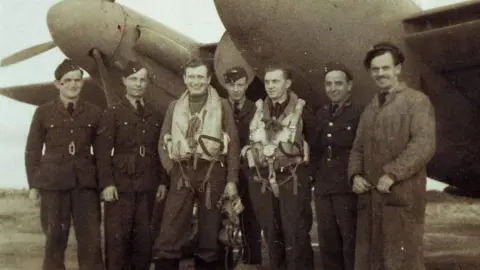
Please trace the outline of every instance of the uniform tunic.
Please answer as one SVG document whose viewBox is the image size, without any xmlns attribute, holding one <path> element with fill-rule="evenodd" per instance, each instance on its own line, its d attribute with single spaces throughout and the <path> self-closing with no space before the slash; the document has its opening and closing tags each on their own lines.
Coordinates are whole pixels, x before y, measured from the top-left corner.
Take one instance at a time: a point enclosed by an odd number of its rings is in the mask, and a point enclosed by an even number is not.
<svg viewBox="0 0 480 270">
<path fill-rule="evenodd" d="M 94 105 L 81 100 L 77 101 L 76 107 L 71 115 L 66 109 L 62 101 L 58 99 L 37 108 L 33 117 L 28 136 L 26 147 L 25 162 L 29 187 L 39 189 L 41 197 L 40 211 L 42 228 L 46 236 L 45 252 L 43 266 L 43 270 L 65 269 L 64 260 L 64 254 L 67 244 L 71 221 L 73 219 L 78 247 L 78 263 L 81 270 L 104 269 L 101 252 L 100 235 L 100 204 L 95 164 L 91 149 L 96 137 L 96 132 L 101 114 L 100 109 Z M 42 156 L 42 150 L 45 146 L 45 151 Z"/>
<path fill-rule="evenodd" d="M 243 262 L 247 264 L 262 264 L 261 235 L 261 228 L 255 215 L 250 197 L 250 193 L 248 187 L 247 169 L 245 164 L 243 164 L 242 169 L 239 174 L 239 194 L 244 205 L 244 209 L 240 215 L 240 219 L 244 242 Z M 240 146 L 243 147 L 249 143 L 249 126 L 256 109 L 255 105 L 251 100 L 246 100 L 240 110 L 234 110 L 234 115 L 235 123 L 239 136 L 240 142 Z"/>
<path fill-rule="evenodd" d="M 355 269 L 362 270 L 424 270 L 423 253 L 423 234 L 425 210 L 426 165 L 433 155 L 435 150 L 435 120 L 433 107 L 427 96 L 420 92 L 410 88 L 405 83 L 401 83 L 386 96 L 386 102 L 381 106 L 377 94 L 361 116 L 355 140 L 351 151 L 348 171 L 350 180 L 356 173 L 361 175 L 375 187 L 380 177 L 386 174 L 391 175 L 395 181 L 388 194 L 382 194 L 375 189 L 358 196 L 358 214 Z"/>
<path fill-rule="evenodd" d="M 118 201 L 105 202 L 104 222 L 105 232 L 105 249 L 107 269 L 144 269 L 148 269 L 151 259 L 151 249 L 152 241 L 151 237 L 150 224 L 155 196 L 158 186 L 165 178 L 156 149 L 162 123 L 162 116 L 148 102 L 144 106 L 144 112 L 142 116 L 128 99 L 124 98 L 111 108 L 105 111 L 100 122 L 96 144 L 100 186 L 102 188 L 113 185 L 118 189 L 119 197 Z"/>
<path fill-rule="evenodd" d="M 331 104 L 324 106 L 317 114 L 317 128 L 310 142 L 312 159 L 314 166 L 315 192 L 315 204 L 321 259 L 324 269 L 353 270 L 354 262 L 357 195 L 352 192 L 352 188 L 348 180 L 347 172 L 349 155 L 354 139 L 361 110 L 348 100 L 335 110 Z"/>
</svg>

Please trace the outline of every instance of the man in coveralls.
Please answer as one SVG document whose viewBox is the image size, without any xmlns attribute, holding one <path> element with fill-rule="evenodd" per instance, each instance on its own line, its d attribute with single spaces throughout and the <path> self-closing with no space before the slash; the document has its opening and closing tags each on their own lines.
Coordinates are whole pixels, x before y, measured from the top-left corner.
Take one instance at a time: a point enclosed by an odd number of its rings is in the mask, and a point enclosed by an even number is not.
<svg viewBox="0 0 480 270">
<path fill-rule="evenodd" d="M 187 89 L 179 99 L 171 103 L 167 111 L 162 128 L 158 149 L 162 162 L 170 177 L 170 187 L 166 200 L 159 235 L 156 240 L 153 249 L 156 268 L 161 270 L 178 269 L 179 259 L 183 256 L 182 249 L 188 242 L 192 216 L 192 211 L 195 201 L 198 200 L 198 241 L 195 246 L 195 262 L 197 269 L 216 269 L 223 266 L 223 262 L 219 261 L 220 244 L 218 237 L 221 224 L 221 213 L 217 203 L 224 192 L 231 198 L 237 197 L 237 188 L 240 152 L 237 132 L 231 107 L 228 101 L 219 97 L 217 91 L 210 85 L 211 75 L 211 70 L 205 62 L 199 59 L 192 59 L 185 65 L 183 77 Z M 236 203 L 237 212 L 241 212 L 241 204 L 239 199 Z"/>
<path fill-rule="evenodd" d="M 330 102 L 317 112 L 317 128 L 310 142 L 315 183 L 314 187 L 315 203 L 321 258 L 323 269 L 340 270 L 353 270 L 354 260 L 357 197 L 349 183 L 347 174 L 349 154 L 354 140 L 358 121 L 362 111 L 350 98 L 353 82 L 353 78 L 351 73 L 344 64 L 336 62 L 326 63 L 324 82 L 325 90 Z"/>
<path fill-rule="evenodd" d="M 305 102 L 289 89 L 291 85 L 291 74 L 287 69 L 280 67 L 272 67 L 267 69 L 264 77 L 265 87 L 268 96 L 263 103 L 260 99 L 256 104 L 256 112 L 250 124 L 250 145 L 242 149 L 242 155 L 247 159 L 250 170 L 249 190 L 254 210 L 265 236 L 268 248 L 271 269 L 313 269 L 313 254 L 309 232 L 312 224 L 311 189 L 308 171 L 304 164 L 308 159 L 308 146 L 304 140 L 302 132 L 303 126 L 302 113 Z"/>
<path fill-rule="evenodd" d="M 55 71 L 55 86 L 59 91 L 58 98 L 37 108 L 33 117 L 29 132 L 26 146 L 25 159 L 28 182 L 30 189 L 30 198 L 37 201 L 40 195 L 40 213 L 42 229 L 46 237 L 45 250 L 43 265 L 43 270 L 60 270 L 65 269 L 64 258 L 72 218 L 78 245 L 77 261 L 81 270 L 99 270 L 104 269 L 101 250 L 100 227 L 101 218 L 99 193 L 94 159 L 91 149 L 96 136 L 96 132 L 101 115 L 101 109 L 79 98 L 83 85 L 83 71 L 68 58 L 60 64 Z M 45 145 L 45 152 L 42 156 L 42 149 Z"/>
<path fill-rule="evenodd" d="M 140 62 L 130 61 L 123 71 L 123 80 L 126 90 L 126 95 L 111 108 L 107 109 L 103 114 L 98 132 L 96 145 L 100 184 L 104 201 L 105 249 L 107 270 L 128 269 L 149 270 L 151 259 L 151 248 L 152 244 L 150 223 L 155 197 L 160 200 L 165 196 L 167 189 L 163 172 L 156 149 L 162 123 L 162 116 L 143 98 L 148 84 L 148 71 Z"/>
<path fill-rule="evenodd" d="M 399 79 L 405 58 L 403 53 L 394 43 L 382 42 L 375 45 L 366 54 L 364 61 L 365 67 L 380 90 L 365 109 L 360 118 L 356 136 L 350 155 L 348 171 L 353 191 L 358 194 L 358 210 L 355 261 L 355 270 L 425 270 L 423 255 L 423 238 L 426 200 L 425 189 L 427 177 L 426 172 L 426 165 L 434 154 L 436 141 L 434 109 L 428 97 L 423 93 L 409 87 Z"/>
<path fill-rule="evenodd" d="M 248 81 L 248 75 L 243 67 L 236 66 L 229 69 L 224 73 L 224 78 L 229 96 L 228 98 L 233 109 L 235 122 L 239 137 L 241 147 L 247 146 L 249 140 L 249 125 L 255 112 L 255 104 L 246 98 L 246 91 L 249 86 Z M 243 243 L 243 254 L 242 258 L 243 264 L 254 265 L 262 265 L 261 234 L 261 228 L 254 213 L 248 189 L 247 168 L 245 163 L 239 174 L 239 194 L 241 198 L 244 209 L 240 215 L 240 226 L 242 231 Z"/>
</svg>

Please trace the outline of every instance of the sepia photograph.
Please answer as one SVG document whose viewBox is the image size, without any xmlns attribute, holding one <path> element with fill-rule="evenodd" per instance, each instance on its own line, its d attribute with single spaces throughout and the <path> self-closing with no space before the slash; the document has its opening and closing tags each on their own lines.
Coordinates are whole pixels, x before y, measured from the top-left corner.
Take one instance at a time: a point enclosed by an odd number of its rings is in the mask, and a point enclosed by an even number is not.
<svg viewBox="0 0 480 270">
<path fill-rule="evenodd" d="M 0 270 L 433 270 L 480 270 L 480 93 L 480 0 L 16 0 L 0 2 Z"/>
</svg>

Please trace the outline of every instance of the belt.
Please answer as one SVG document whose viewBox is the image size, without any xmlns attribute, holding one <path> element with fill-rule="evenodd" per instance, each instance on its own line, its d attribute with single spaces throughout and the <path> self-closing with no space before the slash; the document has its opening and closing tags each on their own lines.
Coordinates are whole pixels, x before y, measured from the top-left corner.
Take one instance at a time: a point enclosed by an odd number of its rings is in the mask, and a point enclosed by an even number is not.
<svg viewBox="0 0 480 270">
<path fill-rule="evenodd" d="M 68 146 L 64 146 L 51 148 L 46 148 L 45 155 L 51 155 L 56 156 L 61 155 L 62 157 L 69 156 L 87 156 L 92 155 L 90 147 L 77 147 L 75 143 L 75 142 L 72 141 Z"/>
<path fill-rule="evenodd" d="M 156 156 L 158 155 L 156 149 L 154 150 L 156 151 L 152 151 L 148 148 L 143 145 L 133 148 L 115 148 L 114 152 L 117 154 L 137 154 L 142 157 L 149 156 Z"/>
</svg>

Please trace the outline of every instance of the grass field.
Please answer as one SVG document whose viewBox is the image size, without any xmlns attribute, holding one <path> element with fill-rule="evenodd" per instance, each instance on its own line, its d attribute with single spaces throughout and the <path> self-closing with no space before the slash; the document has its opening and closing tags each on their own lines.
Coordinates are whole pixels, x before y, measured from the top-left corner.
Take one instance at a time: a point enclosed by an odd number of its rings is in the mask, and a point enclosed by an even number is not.
<svg viewBox="0 0 480 270">
<path fill-rule="evenodd" d="M 429 203 L 427 207 L 425 235 L 425 257 L 428 270 L 460 270 L 480 269 L 480 200 L 462 199 L 454 197 L 438 192 L 429 192 Z M 26 191 L 10 190 L 0 190 L 0 270 L 11 270 L 15 269 L 28 270 L 41 269 L 44 237 L 40 228 L 38 207 L 27 200 Z M 66 256 L 67 260 L 67 269 L 72 270 L 77 269 L 75 240 L 72 232 Z M 314 249 L 318 252 L 316 241 L 316 230 L 315 225 L 312 229 L 312 237 Z"/>
</svg>

